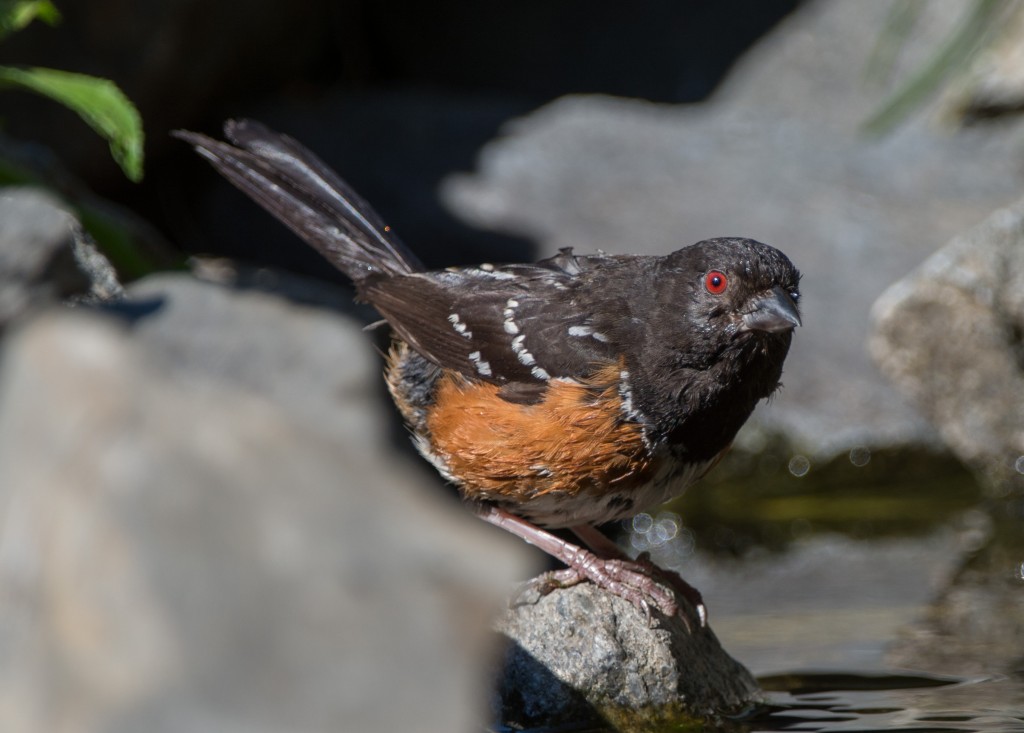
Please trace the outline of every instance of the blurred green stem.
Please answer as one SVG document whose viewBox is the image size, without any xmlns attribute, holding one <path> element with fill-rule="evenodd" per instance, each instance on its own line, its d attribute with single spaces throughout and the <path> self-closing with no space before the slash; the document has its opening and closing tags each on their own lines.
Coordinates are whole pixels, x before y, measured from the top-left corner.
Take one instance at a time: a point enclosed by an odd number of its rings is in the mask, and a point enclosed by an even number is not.
<svg viewBox="0 0 1024 733">
<path fill-rule="evenodd" d="M 924 67 L 920 69 L 908 83 L 884 104 L 881 109 L 863 124 L 862 129 L 870 135 L 881 135 L 890 131 L 913 111 L 921 106 L 927 98 L 937 90 L 941 82 L 951 73 L 965 64 L 995 24 L 994 20 L 1005 5 L 1005 0 L 976 0 L 959 27 Z"/>
</svg>

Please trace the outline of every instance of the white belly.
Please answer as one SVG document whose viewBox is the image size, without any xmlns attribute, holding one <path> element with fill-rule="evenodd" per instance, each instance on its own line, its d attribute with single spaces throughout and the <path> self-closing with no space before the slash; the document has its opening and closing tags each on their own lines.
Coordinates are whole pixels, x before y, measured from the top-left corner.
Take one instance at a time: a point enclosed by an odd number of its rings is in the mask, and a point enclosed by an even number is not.
<svg viewBox="0 0 1024 733">
<path fill-rule="evenodd" d="M 717 458 L 695 464 L 684 464 L 671 459 L 666 461 L 653 479 L 645 484 L 626 487 L 620 492 L 612 491 L 597 495 L 584 492 L 571 497 L 555 492 L 540 495 L 521 503 L 499 503 L 508 511 L 541 526 L 555 528 L 605 523 L 631 517 L 641 512 L 658 506 L 680 495 L 715 463 Z"/>
</svg>

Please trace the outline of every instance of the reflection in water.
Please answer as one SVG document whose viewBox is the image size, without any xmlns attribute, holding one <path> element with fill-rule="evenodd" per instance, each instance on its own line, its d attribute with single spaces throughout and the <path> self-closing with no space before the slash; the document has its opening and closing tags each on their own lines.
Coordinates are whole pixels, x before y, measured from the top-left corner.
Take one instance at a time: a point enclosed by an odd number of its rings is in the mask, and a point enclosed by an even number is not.
<svg viewBox="0 0 1024 733">
<path fill-rule="evenodd" d="M 967 680 L 912 674 L 788 673 L 759 678 L 759 682 L 766 691 L 766 704 L 740 718 L 722 721 L 713 729 L 726 733 L 768 733 L 777 731 L 873 733 L 887 731 L 990 733 L 1024 733 L 1024 680 L 1005 677 L 992 677 Z M 612 729 L 589 726 L 576 728 L 534 729 L 530 733 L 615 733 Z M 658 733 L 675 730 L 670 726 L 658 729 Z M 693 727 L 680 727 L 679 731 L 691 731 Z M 499 727 L 496 733 L 512 733 Z"/>
<path fill-rule="evenodd" d="M 1024 681 L 998 677 L 966 681 L 915 675 L 789 674 L 762 678 L 759 683 L 769 692 L 769 705 L 727 728 L 741 733 L 755 733 L 759 731 L 907 731 L 969 731 L 1009 733 L 1024 732 Z"/>
<path fill-rule="evenodd" d="M 1015 500 L 990 507 L 987 514 L 975 509 L 975 545 L 961 557 L 955 571 L 917 623 L 905 630 L 892 646 L 889 656 L 890 664 L 930 670 L 952 670 L 961 675 L 982 675 L 996 672 L 1024 677 L 1024 582 L 1020 570 L 1024 550 L 1024 503 Z"/>
</svg>

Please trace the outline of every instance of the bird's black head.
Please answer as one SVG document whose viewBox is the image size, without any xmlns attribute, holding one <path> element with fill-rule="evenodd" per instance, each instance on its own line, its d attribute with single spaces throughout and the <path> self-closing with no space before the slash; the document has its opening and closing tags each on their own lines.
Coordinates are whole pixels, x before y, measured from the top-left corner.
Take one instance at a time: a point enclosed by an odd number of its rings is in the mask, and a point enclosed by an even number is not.
<svg viewBox="0 0 1024 733">
<path fill-rule="evenodd" d="M 637 395 L 640 406 L 654 421 L 671 444 L 684 444 L 693 455 L 713 455 L 729 443 L 757 403 L 777 389 L 794 328 L 801 324 L 798 308 L 800 274 L 781 251 L 751 239 L 721 238 L 699 242 L 660 259 L 653 282 L 653 292 L 642 299 L 650 304 L 642 354 L 628 366 L 639 373 L 644 393 Z"/>
<path fill-rule="evenodd" d="M 669 255 L 662 261 L 657 280 L 658 313 L 662 319 L 683 319 L 683 332 L 667 323 L 657 329 L 664 333 L 679 333 L 682 348 L 693 353 L 695 367 L 699 367 L 702 361 L 720 358 L 724 353 L 757 351 L 758 347 L 770 345 L 777 358 L 784 358 L 794 328 L 801 324 L 798 306 L 800 274 L 787 257 L 777 249 L 751 239 L 733 238 L 717 238 L 703 241 Z"/>
</svg>

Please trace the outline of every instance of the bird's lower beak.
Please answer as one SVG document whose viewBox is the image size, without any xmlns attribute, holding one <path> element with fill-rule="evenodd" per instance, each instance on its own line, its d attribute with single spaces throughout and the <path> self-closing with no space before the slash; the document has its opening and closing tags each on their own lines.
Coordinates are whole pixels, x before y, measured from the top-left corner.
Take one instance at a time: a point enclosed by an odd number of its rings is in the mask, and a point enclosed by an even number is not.
<svg viewBox="0 0 1024 733">
<path fill-rule="evenodd" d="M 742 316 L 743 330 L 754 330 L 775 333 L 786 331 L 801 325 L 801 321 L 797 307 L 792 297 L 781 287 L 776 286 L 769 292 L 754 299 L 752 303 L 753 308 Z"/>
</svg>

